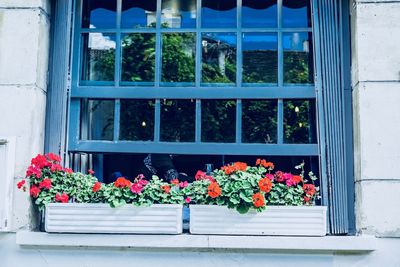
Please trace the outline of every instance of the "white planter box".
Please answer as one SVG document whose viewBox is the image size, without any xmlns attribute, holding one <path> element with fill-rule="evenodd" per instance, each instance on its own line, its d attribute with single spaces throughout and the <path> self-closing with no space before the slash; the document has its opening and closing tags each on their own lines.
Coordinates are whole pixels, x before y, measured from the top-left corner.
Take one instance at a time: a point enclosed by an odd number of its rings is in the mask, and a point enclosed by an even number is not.
<svg viewBox="0 0 400 267">
<path fill-rule="evenodd" d="M 170 205 L 158 204 L 147 207 L 136 207 L 129 204 L 119 208 L 112 208 L 107 204 L 92 204 L 70 203 L 51 203 L 46 206 L 45 219 L 45 232 L 72 233 L 107 233 L 152 234 L 178 234 L 182 233 L 182 205 Z"/>
<path fill-rule="evenodd" d="M 326 207 L 320 206 L 268 206 L 264 212 L 259 213 L 252 211 L 246 214 L 240 214 L 235 210 L 223 206 L 205 205 L 190 205 L 190 233 L 195 234 L 246 235 L 269 235 L 292 236 L 325 236 L 327 227 L 326 220 Z"/>
</svg>

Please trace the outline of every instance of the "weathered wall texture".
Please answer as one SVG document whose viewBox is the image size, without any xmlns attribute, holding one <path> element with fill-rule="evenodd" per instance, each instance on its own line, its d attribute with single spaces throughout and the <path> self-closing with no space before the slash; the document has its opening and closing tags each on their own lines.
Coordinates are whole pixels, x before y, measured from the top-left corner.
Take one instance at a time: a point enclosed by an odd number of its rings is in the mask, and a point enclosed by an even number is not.
<svg viewBox="0 0 400 267">
<path fill-rule="evenodd" d="M 357 228 L 361 233 L 372 234 L 379 236 L 400 237 L 400 211 L 398 203 L 400 202 L 400 173 L 398 169 L 400 165 L 400 110 L 398 106 L 400 95 L 400 1 L 360 1 L 353 2 L 352 17 L 352 57 L 353 92 L 355 143 L 356 204 Z"/>
<path fill-rule="evenodd" d="M 49 32 L 50 18 L 48 13 L 50 1 L 29 0 L 0 0 L 0 7 L 0 126 L 0 136 L 16 137 L 16 161 L 15 172 L 16 178 L 24 176 L 24 171 L 30 158 L 43 150 L 47 78 L 47 74 L 49 43 Z M 25 226 L 29 223 L 29 202 L 25 194 L 14 192 L 13 210 L 14 214 L 12 225 L 15 229 Z"/>
</svg>

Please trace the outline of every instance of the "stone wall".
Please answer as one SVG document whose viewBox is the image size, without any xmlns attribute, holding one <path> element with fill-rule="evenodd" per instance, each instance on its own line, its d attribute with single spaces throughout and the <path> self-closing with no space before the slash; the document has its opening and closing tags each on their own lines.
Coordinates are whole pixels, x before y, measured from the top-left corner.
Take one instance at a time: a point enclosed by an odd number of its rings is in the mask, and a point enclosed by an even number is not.
<svg viewBox="0 0 400 267">
<path fill-rule="evenodd" d="M 352 70 L 355 142 L 355 161 L 357 230 L 364 234 L 392 237 L 400 237 L 400 215 L 398 203 L 400 202 L 400 173 L 397 168 L 400 164 L 400 110 L 398 106 L 400 99 L 400 1 L 373 1 L 359 0 L 352 3 Z"/>
<path fill-rule="evenodd" d="M 0 5 L 0 135 L 16 137 L 16 157 L 15 174 L 16 178 L 24 176 L 24 172 L 31 157 L 43 151 L 47 79 L 47 73 L 49 46 L 49 27 L 50 23 L 49 6 L 50 1 L 42 0 L 1 0 Z M 16 229 L 29 224 L 29 202 L 27 196 L 15 190 L 14 194 L 13 209 L 14 214 L 12 227 Z"/>
</svg>

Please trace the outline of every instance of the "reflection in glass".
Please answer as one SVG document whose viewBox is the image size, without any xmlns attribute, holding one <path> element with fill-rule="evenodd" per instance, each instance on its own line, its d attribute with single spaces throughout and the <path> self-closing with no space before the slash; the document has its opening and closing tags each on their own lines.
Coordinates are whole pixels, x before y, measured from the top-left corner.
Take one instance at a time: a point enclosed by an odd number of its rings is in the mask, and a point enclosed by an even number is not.
<svg viewBox="0 0 400 267">
<path fill-rule="evenodd" d="M 114 122 L 114 100 L 91 100 L 83 99 L 81 102 L 81 124 L 80 128 L 81 134 L 81 140 L 113 140 Z"/>
<path fill-rule="evenodd" d="M 276 143 L 277 127 L 277 102 L 274 100 L 265 100 L 261 101 L 255 100 L 242 100 L 242 143 Z"/>
<path fill-rule="evenodd" d="M 312 37 L 311 33 L 304 32 L 300 33 L 284 33 L 283 36 L 284 62 L 284 83 L 305 84 L 309 84 L 313 83 L 313 64 L 312 41 Z"/>
<path fill-rule="evenodd" d="M 147 0 L 143 1 L 133 0 L 123 0 L 122 3 L 121 28 L 138 28 L 151 27 L 155 27 L 156 23 L 156 0 Z"/>
<path fill-rule="evenodd" d="M 295 100 L 291 101 L 284 101 L 284 143 L 316 143 L 316 120 L 315 105 L 315 101 L 309 100 Z"/>
<path fill-rule="evenodd" d="M 195 33 L 164 33 L 162 36 L 162 82 L 173 83 L 179 82 L 182 83 L 194 83 L 195 79 L 195 63 L 196 37 Z"/>
<path fill-rule="evenodd" d="M 83 45 L 82 76 L 82 80 L 97 81 L 114 81 L 114 75 L 115 49 L 116 45 L 115 38 L 115 34 L 97 33 L 89 33 L 87 34 L 83 34 L 83 39 L 82 43 Z"/>
<path fill-rule="evenodd" d="M 236 0 L 202 0 L 202 27 L 207 28 L 233 28 L 237 26 L 236 20 L 237 14 L 236 16 L 237 11 Z"/>
<path fill-rule="evenodd" d="M 174 28 L 196 28 L 196 0 L 162 0 L 162 11 L 161 22 L 163 25 L 163 27 Z"/>
<path fill-rule="evenodd" d="M 277 83 L 278 67 L 277 42 L 277 35 L 273 33 L 243 33 L 242 41 L 243 57 L 243 72 L 242 77 L 244 83 Z"/>
<path fill-rule="evenodd" d="M 155 105 L 154 100 L 121 100 L 120 121 L 120 140 L 143 141 L 149 141 L 154 139 L 154 107 Z"/>
<path fill-rule="evenodd" d="M 122 35 L 122 69 L 121 73 L 122 77 L 122 81 L 139 82 L 154 82 L 155 64 L 155 34 L 149 33 L 132 33 L 130 34 Z"/>
<path fill-rule="evenodd" d="M 202 83 L 235 83 L 236 79 L 236 33 L 202 33 Z"/>
<path fill-rule="evenodd" d="M 283 0 L 282 12 L 283 20 L 283 27 L 311 27 L 311 11 L 310 0 Z"/>
<path fill-rule="evenodd" d="M 161 100 L 160 136 L 160 141 L 177 142 L 194 142 L 195 138 L 195 100 Z"/>
<path fill-rule="evenodd" d="M 242 5 L 242 27 L 252 28 L 273 27 L 277 27 L 277 4 L 276 0 L 243 0 Z"/>
<path fill-rule="evenodd" d="M 96 0 L 84 0 L 82 7 L 82 28 L 116 28 L 116 15 L 117 1 L 115 0 L 100 1 Z"/>
<path fill-rule="evenodd" d="M 230 143 L 235 142 L 236 117 L 236 100 L 202 100 L 201 105 L 201 142 L 211 142 Z"/>
</svg>

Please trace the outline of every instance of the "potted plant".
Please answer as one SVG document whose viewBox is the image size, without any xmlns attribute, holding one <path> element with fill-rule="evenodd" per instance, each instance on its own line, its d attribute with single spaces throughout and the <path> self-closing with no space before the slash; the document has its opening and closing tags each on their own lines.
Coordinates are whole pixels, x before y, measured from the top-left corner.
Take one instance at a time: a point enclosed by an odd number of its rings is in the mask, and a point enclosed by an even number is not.
<svg viewBox="0 0 400 267">
<path fill-rule="evenodd" d="M 185 201 L 180 191 L 187 185 L 176 181 L 168 184 L 155 176 L 149 181 L 145 180 L 143 176 L 139 176 L 132 182 L 123 177 L 119 177 L 115 182 L 108 184 L 100 183 L 93 175 L 93 171 L 89 170 L 89 174 L 76 173 L 71 170 L 60 165 L 60 156 L 50 153 L 45 155 L 39 155 L 32 160 L 26 174 L 26 178 L 17 183 L 18 189 L 28 190 L 28 183 L 30 194 L 39 210 L 45 212 L 45 231 L 50 232 L 81 233 L 139 233 L 178 234 L 182 232 L 182 205 Z"/>
<path fill-rule="evenodd" d="M 196 180 L 187 189 L 187 193 L 192 201 L 190 207 L 190 233 L 196 234 L 258 235 L 291 235 L 322 236 L 326 234 L 326 207 L 314 205 L 319 196 L 319 188 L 313 184 L 318 179 L 311 171 L 306 179 L 304 173 L 304 163 L 295 167 L 300 173 L 296 175 L 279 171 L 273 172 L 275 164 L 259 159 L 254 166 L 249 166 L 245 163 L 239 162 L 225 166 L 209 175 L 199 171 L 196 176 Z"/>
</svg>

